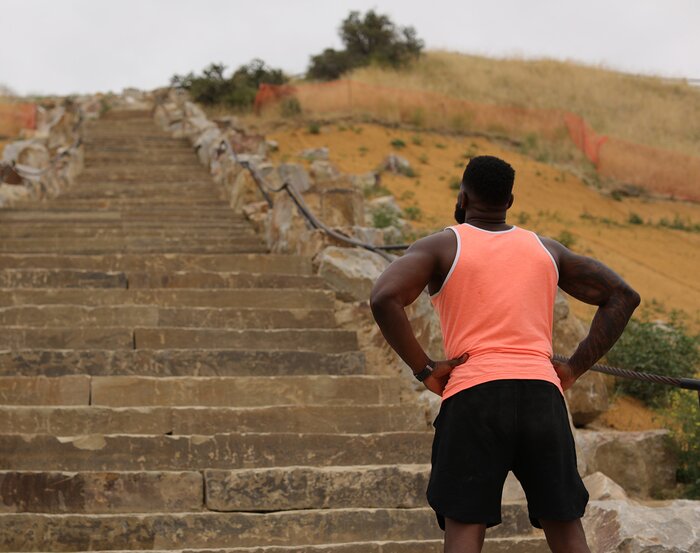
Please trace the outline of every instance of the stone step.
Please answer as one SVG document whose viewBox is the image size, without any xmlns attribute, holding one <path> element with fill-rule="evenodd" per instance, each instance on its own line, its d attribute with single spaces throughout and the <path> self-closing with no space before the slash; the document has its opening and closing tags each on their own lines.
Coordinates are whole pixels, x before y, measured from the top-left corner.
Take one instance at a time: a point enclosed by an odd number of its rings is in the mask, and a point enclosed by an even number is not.
<svg viewBox="0 0 700 553">
<path fill-rule="evenodd" d="M 354 331 L 331 329 L 272 329 L 266 330 L 204 329 L 172 328 L 138 328 L 134 330 L 134 339 L 135 349 L 171 349 L 184 346 L 197 349 L 219 348 L 225 344 L 228 349 L 245 349 L 296 350 L 317 351 L 323 353 L 339 353 L 358 349 L 357 337 Z"/>
<path fill-rule="evenodd" d="M 65 287 L 80 288 L 128 288 L 127 274 L 123 272 L 88 271 L 83 271 L 64 269 L 60 270 L 42 269 L 0 269 L 0 288 L 61 288 Z"/>
<path fill-rule="evenodd" d="M 0 335 L 0 349 L 26 349 L 30 348 L 53 349 L 86 349 L 93 348 L 116 349 L 134 349 L 134 330 L 126 328 L 102 327 L 101 328 L 87 327 L 55 328 L 5 327 Z"/>
<path fill-rule="evenodd" d="M 176 239 L 170 240 L 144 238 L 131 240 L 106 239 L 9 239 L 0 241 L 0 253 L 64 253 L 68 255 L 96 255 L 102 253 L 183 253 L 206 254 L 265 253 L 268 248 L 256 237 L 254 238 L 238 238 L 234 240 L 227 239 L 214 242 L 203 239 L 184 242 Z"/>
<path fill-rule="evenodd" d="M 186 182 L 168 181 L 166 185 L 158 186 L 151 183 L 155 182 L 150 180 L 148 185 L 132 184 L 125 186 L 113 186 L 103 179 L 90 187 L 70 190 L 61 196 L 62 200 L 83 200 L 130 199 L 153 200 L 168 201 L 172 195 L 176 195 L 180 198 L 195 199 L 213 199 L 225 202 L 225 192 L 219 188 L 214 188 L 209 185 L 199 185 Z"/>
<path fill-rule="evenodd" d="M 58 436 L 74 436 L 86 434 L 163 434 L 180 435 L 225 433 L 234 429 L 239 432 L 353 433 L 361 432 L 372 433 L 429 430 L 423 406 L 414 403 L 390 404 L 368 405 L 358 408 L 354 405 L 284 405 L 249 407 L 116 407 L 90 406 L 73 407 L 29 406 L 0 406 L 0 428 L 9 429 L 16 434 L 50 434 Z"/>
<path fill-rule="evenodd" d="M 37 348 L 30 350 L 0 351 L 0 376 L 22 375 L 26 376 L 101 375 L 187 376 L 269 376 L 315 374 L 336 374 L 340 375 L 363 374 L 365 369 L 364 355 L 358 351 L 329 354 L 310 351 L 270 350 L 182 349 L 162 350 L 45 350 Z"/>
<path fill-rule="evenodd" d="M 197 210 L 199 216 L 204 215 L 207 211 L 217 209 L 227 211 L 226 202 L 222 199 L 215 195 L 199 198 L 191 199 L 187 197 L 174 196 L 150 200 L 152 207 L 150 213 L 151 217 L 156 219 L 160 217 L 168 215 L 168 210 L 181 210 L 186 215 L 190 215 L 185 211 L 188 207 Z M 127 197 L 119 198 L 104 198 L 76 199 L 66 198 L 65 200 L 58 198 L 52 202 L 52 209 L 106 209 L 128 211 L 143 209 L 144 201 L 140 198 Z M 143 210 L 141 214 L 149 214 Z"/>
<path fill-rule="evenodd" d="M 256 468 L 293 466 L 388 465 L 410 462 L 418 464 L 430 462 L 433 433 L 429 431 L 365 433 L 236 433 L 177 435 L 94 434 L 58 437 L 46 434 L 10 434 L 6 428 L 0 436 L 0 470 L 35 471 L 51 470 L 70 471 L 99 470 L 183 470 Z"/>
<path fill-rule="evenodd" d="M 182 223 L 177 220 L 167 219 L 162 221 L 154 220 L 125 220 L 119 219 L 105 220 L 98 218 L 93 218 L 88 215 L 66 219 L 43 221 L 44 220 L 22 221 L 10 220 L 1 222 L 0 232 L 5 233 L 9 236 L 13 233 L 35 232 L 49 234 L 54 233 L 59 234 L 74 233 L 78 235 L 121 232 L 130 234 L 147 233 L 167 233 L 174 235 L 192 233 L 223 232 L 234 232 L 251 233 L 253 229 L 248 221 L 231 221 L 220 219 L 187 222 L 187 227 L 183 228 Z"/>
<path fill-rule="evenodd" d="M 327 289 L 328 285 L 322 277 L 310 275 L 304 275 L 264 273 L 229 272 L 199 271 L 169 271 L 128 272 L 127 275 L 130 289 L 150 288 L 267 288 L 280 290 L 292 288 L 307 290 L 314 289 Z"/>
<path fill-rule="evenodd" d="M 160 219 L 154 219 L 154 215 L 158 214 L 161 219 L 171 218 L 176 219 L 189 217 L 196 220 L 193 214 L 200 217 L 202 223 L 214 221 L 218 224 L 225 222 L 250 224 L 244 217 L 235 213 L 229 208 L 211 208 L 206 211 L 210 216 L 204 217 L 205 213 L 198 210 L 175 208 L 167 210 L 162 209 L 158 211 L 134 208 L 125 212 L 91 209 L 64 209 L 51 207 L 44 210 L 37 209 L 34 204 L 25 209 L 6 209 L 0 210 L 0 221 L 4 224 L 11 222 L 22 222 L 30 224 L 45 224 L 57 222 L 69 223 L 82 222 L 105 222 L 134 223 L 151 225 L 160 223 Z"/>
<path fill-rule="evenodd" d="M 242 376 L 238 377 L 200 377 L 92 376 L 33 377 L 13 376 L 0 377 L 0 405 L 85 405 L 119 407 L 174 406 L 233 407 L 255 407 L 279 405 L 364 405 L 394 403 L 400 395 L 400 382 L 394 377 L 370 375 L 337 376 L 332 375 L 306 375 L 302 376 L 279 376 L 272 382 L 269 377 Z"/>
<path fill-rule="evenodd" d="M 108 227 L 98 224 L 77 226 L 71 227 L 64 224 L 29 228 L 24 226 L 8 225 L 0 228 L 0 240 L 27 239 L 34 241 L 51 240 L 58 239 L 62 241 L 77 240 L 125 240 L 141 242 L 146 240 L 165 241 L 172 241 L 177 240 L 186 242 L 197 241 L 210 241 L 216 243 L 224 241 L 234 242 L 242 240 L 261 240 L 250 226 L 229 227 L 224 226 L 184 227 L 178 224 L 169 224 L 158 226 L 141 226 L 115 225 Z"/>
<path fill-rule="evenodd" d="M 52 305 L 50 306 L 32 306 L 0 307 L 0 325 L 5 326 L 42 328 L 57 327 L 69 327 L 79 321 L 82 326 L 99 327 L 134 327 L 146 325 L 153 327 L 216 328 L 241 329 L 251 328 L 266 329 L 295 328 L 336 328 L 336 323 L 333 310 L 327 309 L 310 309 L 208 308 L 166 308 L 146 305 L 138 306 L 86 306 Z"/>
<path fill-rule="evenodd" d="M 100 271 L 131 271 L 154 272 L 196 271 L 269 273 L 307 275 L 312 275 L 314 271 L 310 259 L 299 256 L 279 254 L 233 254 L 229 255 L 213 254 L 111 254 L 77 255 L 37 254 L 0 254 L 0 268 L 64 269 Z"/>
<path fill-rule="evenodd" d="M 60 514 L 73 513 L 100 514 L 160 512 L 188 512 L 204 510 L 203 485 L 203 474 L 197 471 L 121 472 L 86 472 L 78 473 L 56 472 L 32 472 L 0 471 L 0 513 L 49 513 Z"/>
<path fill-rule="evenodd" d="M 357 350 L 357 341 L 355 332 L 332 329 L 241 329 L 196 329 L 171 327 L 155 328 L 91 327 L 73 326 L 64 328 L 5 327 L 0 335 L 0 349 L 139 349 L 172 349 L 176 348 L 199 349 L 217 349 L 224 345 L 229 349 L 262 349 L 285 350 L 294 349 L 327 353 L 336 353 Z"/>
<path fill-rule="evenodd" d="M 221 289 L 93 289 L 88 293 L 78 289 L 65 288 L 55 289 L 5 289 L 0 289 L 0 307 L 15 306 L 73 305 L 96 306 L 149 305 L 177 308 L 189 307 L 286 309 L 334 309 L 334 294 L 327 290 L 287 289 L 284 294 L 279 294 L 277 290 L 261 288 Z"/>
<path fill-rule="evenodd" d="M 432 509 L 423 507 L 411 509 L 375 509 L 369 508 L 324 510 L 320 509 L 266 513 L 229 513 L 201 512 L 162 514 L 81 514 L 59 515 L 31 513 L 8 513 L 0 515 L 0 525 L 9 530 L 0 536 L 0 549 L 7 551 L 44 551 L 49 543 L 53 551 L 85 551 L 125 549 L 138 550 L 231 547 L 259 547 L 267 545 L 286 546 L 357 542 L 379 536 L 385 541 L 408 540 L 439 540 L 444 536 L 438 526 Z M 525 535 L 534 536 L 524 508 L 518 504 L 505 504 L 502 509 L 503 523 L 489 530 L 487 534 L 489 538 Z"/>
<path fill-rule="evenodd" d="M 442 553 L 444 549 L 444 539 L 427 539 L 425 540 L 392 540 L 368 541 L 344 543 L 290 546 L 269 546 L 251 547 L 217 548 L 202 550 L 195 549 L 181 550 L 157 551 L 151 550 L 151 553 Z M 522 536 L 497 538 L 487 537 L 483 544 L 482 553 L 547 553 L 551 551 L 543 537 L 526 535 Z M 129 553 L 126 551 L 116 551 L 112 550 L 111 553 Z M 488 530 L 487 536 L 492 532 Z"/>
</svg>

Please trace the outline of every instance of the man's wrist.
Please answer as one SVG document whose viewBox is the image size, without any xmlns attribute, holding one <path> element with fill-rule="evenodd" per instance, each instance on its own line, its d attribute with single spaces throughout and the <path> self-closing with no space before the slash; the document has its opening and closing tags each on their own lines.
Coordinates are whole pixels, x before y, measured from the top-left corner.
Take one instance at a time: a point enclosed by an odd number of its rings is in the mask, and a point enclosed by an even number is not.
<svg viewBox="0 0 700 553">
<path fill-rule="evenodd" d="M 426 378 L 430 376 L 435 368 L 437 362 L 431 361 L 433 360 L 428 359 L 423 367 L 416 370 L 412 370 L 414 376 L 418 381 L 423 382 Z"/>
</svg>

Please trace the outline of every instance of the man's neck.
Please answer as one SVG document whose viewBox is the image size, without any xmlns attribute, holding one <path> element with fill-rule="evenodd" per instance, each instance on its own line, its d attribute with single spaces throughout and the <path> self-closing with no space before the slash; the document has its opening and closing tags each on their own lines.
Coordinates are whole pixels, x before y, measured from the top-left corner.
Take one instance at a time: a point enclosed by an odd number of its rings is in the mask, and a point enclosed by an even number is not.
<svg viewBox="0 0 700 553">
<path fill-rule="evenodd" d="M 505 213 L 498 213 L 496 214 L 468 214 L 464 222 L 468 224 L 486 230 L 507 230 L 513 227 L 506 224 L 506 220 Z"/>
</svg>

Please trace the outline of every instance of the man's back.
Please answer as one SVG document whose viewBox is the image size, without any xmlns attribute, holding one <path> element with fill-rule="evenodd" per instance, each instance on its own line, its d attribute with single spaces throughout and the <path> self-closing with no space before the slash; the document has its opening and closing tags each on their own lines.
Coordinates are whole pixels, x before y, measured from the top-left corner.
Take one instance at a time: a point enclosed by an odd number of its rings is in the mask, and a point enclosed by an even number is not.
<svg viewBox="0 0 700 553">
<path fill-rule="evenodd" d="M 552 257 L 534 233 L 516 226 L 500 231 L 490 231 L 466 223 L 450 227 L 458 243 L 451 269 L 439 290 L 430 297 L 440 318 L 446 354 L 451 358 L 469 352 L 468 361 L 454 370 L 443 393 L 443 399 L 467 388 L 492 380 L 512 378 L 542 379 L 551 382 L 561 389 L 559 379 L 551 363 L 553 311 L 558 279 L 558 269 Z"/>
</svg>

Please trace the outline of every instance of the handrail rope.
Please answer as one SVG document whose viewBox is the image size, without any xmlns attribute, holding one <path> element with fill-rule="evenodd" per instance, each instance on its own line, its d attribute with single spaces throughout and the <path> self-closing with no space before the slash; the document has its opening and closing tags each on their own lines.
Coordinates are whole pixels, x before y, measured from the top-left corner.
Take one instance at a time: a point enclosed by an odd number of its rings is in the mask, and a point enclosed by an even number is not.
<svg viewBox="0 0 700 553">
<path fill-rule="evenodd" d="M 68 155 L 82 144 L 82 137 L 79 133 L 77 138 L 68 148 L 62 149 L 50 159 L 48 165 L 42 169 L 36 169 L 19 164 L 14 161 L 10 163 L 4 163 L 0 161 L 0 177 L 4 177 L 5 173 L 8 169 L 15 172 L 21 177 L 29 179 L 40 177 L 42 176 L 56 165 L 59 160 Z M 77 132 L 81 129 L 84 119 L 82 111 L 79 107 L 77 111 L 78 118 L 72 129 L 73 134 Z"/>
<path fill-rule="evenodd" d="M 291 197 L 299 211 L 311 226 L 340 241 L 375 252 L 388 260 L 393 259 L 382 250 L 397 249 L 405 249 L 409 246 L 405 244 L 386 246 L 374 246 L 346 236 L 329 228 L 315 217 L 311 212 L 300 194 L 292 184 L 285 181 L 278 187 L 271 186 L 249 161 L 239 159 L 228 140 L 223 138 L 216 153 L 220 155 L 225 152 L 232 157 L 234 161 L 249 171 L 259 189 L 269 206 L 274 206 L 270 193 L 276 193 L 284 190 Z M 591 370 L 620 377 L 667 385 L 697 391 L 700 405 L 700 379 L 671 377 L 669 376 L 630 370 L 598 363 L 592 365 Z M 564 363 L 568 362 L 569 358 L 560 354 L 553 354 L 553 360 Z"/>
</svg>

